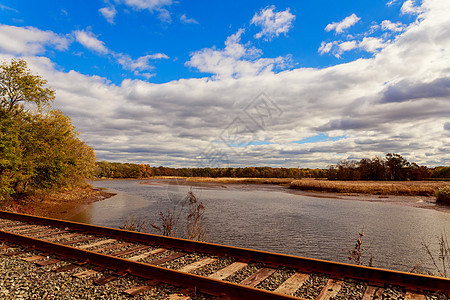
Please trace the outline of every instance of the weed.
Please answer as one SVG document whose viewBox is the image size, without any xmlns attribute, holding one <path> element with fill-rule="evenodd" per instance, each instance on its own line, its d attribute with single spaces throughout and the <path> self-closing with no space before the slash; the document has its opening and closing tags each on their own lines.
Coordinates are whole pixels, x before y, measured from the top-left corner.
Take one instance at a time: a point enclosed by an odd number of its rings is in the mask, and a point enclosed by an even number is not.
<svg viewBox="0 0 450 300">
<path fill-rule="evenodd" d="M 191 189 L 188 193 L 186 200 L 189 201 L 189 211 L 187 216 L 185 232 L 185 236 L 187 239 L 203 241 L 205 239 L 206 235 L 205 219 L 204 217 L 205 207 L 194 194 Z"/>
<path fill-rule="evenodd" d="M 186 205 L 189 209 L 186 213 L 186 221 L 184 230 L 185 238 L 193 240 L 198 240 L 202 241 L 205 240 L 206 234 L 205 219 L 204 215 L 205 211 L 205 207 L 202 202 L 200 202 L 198 198 L 191 189 L 186 196 L 181 202 L 181 206 L 176 206 L 163 212 L 159 212 L 159 223 L 149 223 L 153 230 L 165 236 L 176 236 L 180 219 L 184 212 Z"/>
<path fill-rule="evenodd" d="M 432 252 L 429 245 L 423 242 L 422 244 L 425 250 L 432 262 L 435 268 L 435 272 L 438 276 L 445 277 L 450 277 L 450 245 L 444 230 L 439 237 L 439 254 L 437 258 Z"/>
<path fill-rule="evenodd" d="M 133 216 L 130 217 L 130 218 L 126 220 L 124 225 L 119 227 L 121 229 L 130 231 L 145 232 L 147 227 L 147 223 L 146 221 L 141 219 L 142 218 L 136 218 Z"/>
<path fill-rule="evenodd" d="M 363 265 L 363 259 L 365 252 L 366 254 L 366 250 L 363 246 L 363 241 L 362 239 L 365 235 L 363 231 L 361 230 L 357 239 L 354 248 L 351 250 L 347 250 L 348 257 L 347 257 L 350 262 L 351 260 L 354 264 L 359 265 Z M 367 265 L 370 267 L 374 266 L 373 265 L 373 257 L 372 253 L 369 252 L 370 257 Z"/>
<path fill-rule="evenodd" d="M 160 221 L 161 225 L 158 225 L 154 223 L 151 224 L 152 228 L 160 232 L 162 235 L 167 236 L 173 236 L 176 234 L 177 228 L 181 213 L 181 209 L 178 213 L 176 213 L 175 208 L 173 209 L 168 209 L 164 214 L 161 210 L 159 214 L 160 216 Z"/>
</svg>

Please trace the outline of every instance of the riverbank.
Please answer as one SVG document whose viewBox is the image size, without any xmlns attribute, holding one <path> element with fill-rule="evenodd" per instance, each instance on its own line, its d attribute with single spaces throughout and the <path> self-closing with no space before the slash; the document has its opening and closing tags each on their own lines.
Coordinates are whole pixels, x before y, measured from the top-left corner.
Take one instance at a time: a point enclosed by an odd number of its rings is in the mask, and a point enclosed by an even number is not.
<svg viewBox="0 0 450 300">
<path fill-rule="evenodd" d="M 290 183 L 290 188 L 308 191 L 316 191 L 336 193 L 354 193 L 361 194 L 384 195 L 407 196 L 433 196 L 436 190 L 436 189 L 449 185 L 449 183 L 445 181 L 336 181 L 324 180 L 302 179 L 300 180 L 295 180 Z"/>
<path fill-rule="evenodd" d="M 7 201 L 1 205 L 0 209 L 11 211 L 58 219 L 69 219 L 84 210 L 90 204 L 94 202 L 103 200 L 114 195 L 113 193 L 109 193 L 97 188 L 87 187 L 83 188 L 78 188 L 68 191 L 64 191 L 47 194 L 22 195 L 15 197 L 15 199 Z"/>
<path fill-rule="evenodd" d="M 286 186 L 292 189 L 314 192 L 322 192 L 344 194 L 364 194 L 381 195 L 404 196 L 434 196 L 436 189 L 450 185 L 449 181 L 336 181 L 324 179 L 317 179 L 311 178 L 305 179 L 283 178 L 239 178 L 221 177 L 217 178 L 207 177 L 157 177 L 144 179 L 148 181 L 142 184 L 151 184 L 151 179 L 164 179 L 168 180 L 173 179 L 177 179 L 177 184 L 201 183 L 222 184 L 269 184 Z"/>
</svg>

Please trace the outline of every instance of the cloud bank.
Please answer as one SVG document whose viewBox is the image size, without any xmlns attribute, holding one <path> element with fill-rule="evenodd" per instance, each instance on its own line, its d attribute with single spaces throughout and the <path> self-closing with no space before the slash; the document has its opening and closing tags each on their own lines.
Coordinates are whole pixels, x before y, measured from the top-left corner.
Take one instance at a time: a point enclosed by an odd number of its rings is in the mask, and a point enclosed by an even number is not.
<svg viewBox="0 0 450 300">
<path fill-rule="evenodd" d="M 275 72 L 273 68 L 285 62 L 285 57 L 263 58 L 260 50 L 249 44 L 242 44 L 243 28 L 227 38 L 223 49 L 206 48 L 192 53 L 186 65 L 212 75 L 201 78 L 181 79 L 162 84 L 126 79 L 119 85 L 110 84 L 105 78 L 85 75 L 75 71 L 64 72 L 53 62 L 41 54 L 46 51 L 67 49 L 69 38 L 51 32 L 28 28 L 0 27 L 0 35 L 9 39 L 0 38 L 1 61 L 22 55 L 28 62 L 32 70 L 45 77 L 57 92 L 55 105 L 72 117 L 84 140 L 95 148 L 98 158 L 113 161 L 145 162 L 155 165 L 196 167 L 200 156 L 222 153 L 228 158 L 220 166 L 249 166 L 324 167 L 346 158 L 359 158 L 393 152 L 399 153 L 409 160 L 430 166 L 450 164 L 450 67 L 450 4 L 445 0 L 425 0 L 420 6 L 420 13 L 417 20 L 406 27 L 385 22 L 385 30 L 398 32 L 393 40 L 376 40 L 366 37 L 353 41 L 323 43 L 323 52 L 361 48 L 374 52 L 372 57 L 319 69 L 302 67 Z M 79 42 L 87 48 L 100 54 L 112 52 L 92 34 L 80 32 Z M 162 53 L 159 57 L 144 57 L 129 61 L 125 58 L 123 63 L 138 70 L 152 59 L 165 58 Z M 220 138 L 231 132 L 237 137 L 236 141 L 249 141 L 242 147 L 228 144 Z M 270 101 L 257 102 L 262 91 L 269 96 Z M 343 26 L 336 23 L 331 30 L 345 30 L 352 21 Z M 257 124 L 258 117 L 271 121 L 262 126 Z M 329 137 L 316 141 L 309 139 L 317 136 Z M 270 107 L 271 100 L 280 111 Z M 238 123 L 240 127 L 230 128 L 230 124 Z M 12 31 L 17 33 L 10 43 Z M 137 0 L 134 5 L 145 5 Z"/>
</svg>

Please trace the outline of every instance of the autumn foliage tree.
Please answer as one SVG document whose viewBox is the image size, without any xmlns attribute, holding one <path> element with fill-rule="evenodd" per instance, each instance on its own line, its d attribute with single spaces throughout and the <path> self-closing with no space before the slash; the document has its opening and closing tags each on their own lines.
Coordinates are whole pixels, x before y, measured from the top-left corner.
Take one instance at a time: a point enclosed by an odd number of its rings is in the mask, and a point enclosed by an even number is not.
<svg viewBox="0 0 450 300">
<path fill-rule="evenodd" d="M 95 155 L 93 150 L 80 140 L 70 118 L 60 111 L 52 109 L 50 105 L 55 96 L 55 91 L 46 86 L 47 82 L 38 75 L 32 74 L 24 60 L 12 60 L 10 64 L 4 63 L 0 65 L 0 199 L 4 199 L 14 194 L 39 190 L 53 190 L 61 188 L 70 188 L 84 183 L 85 178 L 93 174 L 95 163 Z"/>
<path fill-rule="evenodd" d="M 410 163 L 400 155 L 395 153 L 388 153 L 384 158 L 376 156 L 372 159 L 364 158 L 359 161 L 350 161 L 344 160 L 330 167 L 327 178 L 337 180 L 396 180 L 400 181 L 407 180 L 423 180 L 431 177 L 431 172 L 426 166 L 420 166 L 415 163 Z"/>
</svg>

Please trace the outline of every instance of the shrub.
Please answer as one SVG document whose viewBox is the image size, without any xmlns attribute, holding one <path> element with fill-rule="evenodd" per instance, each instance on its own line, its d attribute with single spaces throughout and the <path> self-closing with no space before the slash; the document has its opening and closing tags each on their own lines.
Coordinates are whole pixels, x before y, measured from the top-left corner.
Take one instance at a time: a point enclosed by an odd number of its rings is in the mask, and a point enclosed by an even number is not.
<svg viewBox="0 0 450 300">
<path fill-rule="evenodd" d="M 436 198 L 436 202 L 440 203 L 449 204 L 450 204 L 450 185 L 440 188 L 438 188 L 435 193 Z"/>
</svg>

